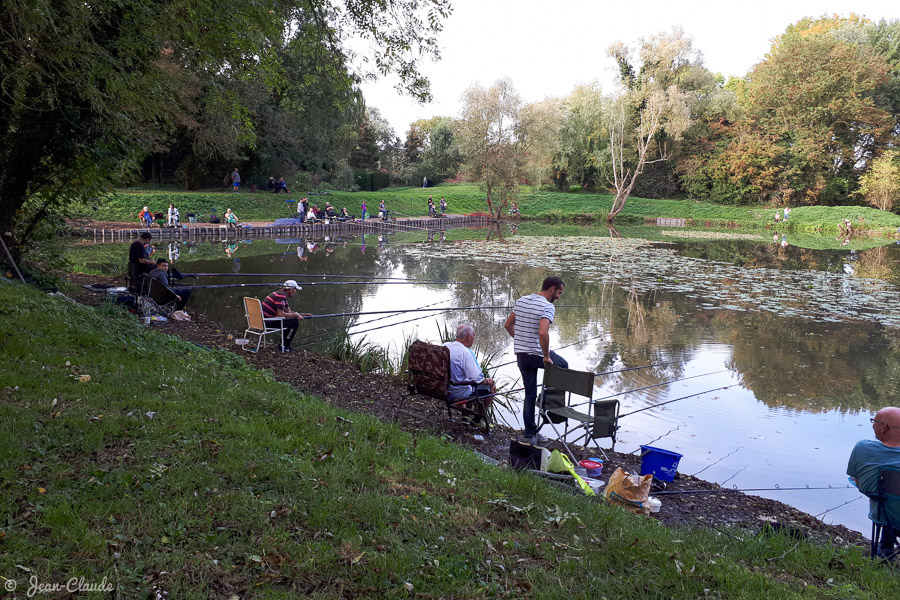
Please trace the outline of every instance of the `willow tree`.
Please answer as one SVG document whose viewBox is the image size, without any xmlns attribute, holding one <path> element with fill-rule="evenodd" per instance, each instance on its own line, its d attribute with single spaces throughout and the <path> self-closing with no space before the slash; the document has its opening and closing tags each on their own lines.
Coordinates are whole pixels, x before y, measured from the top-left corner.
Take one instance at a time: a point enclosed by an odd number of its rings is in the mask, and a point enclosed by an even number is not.
<svg viewBox="0 0 900 600">
<path fill-rule="evenodd" d="M 116 174 L 138 163 L 186 114 L 198 87 L 209 81 L 210 72 L 232 81 L 258 81 L 274 93 L 287 86 L 280 50 L 301 33 L 308 35 L 308 28 L 296 26 L 302 22 L 316 29 L 323 61 L 328 59 L 328 48 L 343 45 L 351 37 L 370 41 L 369 64 L 377 74 L 397 73 L 404 91 L 420 98 L 429 98 L 428 82 L 418 74 L 418 60 L 438 56 L 435 37 L 450 10 L 449 0 L 272 0 L 265 2 L 214 0 L 5 0 L 0 5 L 0 233 L 18 251 L 56 208 L 102 195 Z M 254 122 L 238 94 L 221 93 L 208 96 L 218 114 L 227 115 L 233 126 L 228 134 L 252 143 Z M 316 70 L 305 73 L 309 85 L 316 85 Z"/>
<path fill-rule="evenodd" d="M 606 221 L 611 224 L 624 207 L 637 182 L 647 165 L 668 160 L 671 156 L 670 142 L 677 141 L 691 125 L 690 102 L 692 95 L 679 84 L 696 68 L 702 66 L 702 55 L 693 48 L 691 38 L 685 37 L 680 29 L 675 29 L 671 34 L 664 33 L 641 40 L 639 47 L 639 65 L 633 62 L 630 49 L 619 43 L 610 47 L 607 52 L 618 64 L 622 90 L 608 116 L 610 166 L 608 180 L 615 193 L 613 204 Z"/>
</svg>

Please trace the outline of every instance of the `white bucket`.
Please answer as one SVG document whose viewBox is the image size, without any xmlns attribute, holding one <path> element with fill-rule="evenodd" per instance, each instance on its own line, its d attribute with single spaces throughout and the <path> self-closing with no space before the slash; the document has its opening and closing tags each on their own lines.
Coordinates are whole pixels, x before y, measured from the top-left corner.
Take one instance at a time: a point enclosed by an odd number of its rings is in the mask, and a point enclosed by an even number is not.
<svg viewBox="0 0 900 600">
<path fill-rule="evenodd" d="M 655 497 L 650 496 L 648 499 L 648 506 L 651 513 L 659 513 L 661 506 L 661 500 Z"/>
</svg>

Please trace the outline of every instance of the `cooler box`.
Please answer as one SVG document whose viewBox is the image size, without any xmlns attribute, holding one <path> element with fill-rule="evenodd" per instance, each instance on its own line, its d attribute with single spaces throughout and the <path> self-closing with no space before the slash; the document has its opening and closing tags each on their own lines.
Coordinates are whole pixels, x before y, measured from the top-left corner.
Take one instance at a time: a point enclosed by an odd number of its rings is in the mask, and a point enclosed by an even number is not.
<svg viewBox="0 0 900 600">
<path fill-rule="evenodd" d="M 641 445 L 641 475 L 651 474 L 657 479 L 661 481 L 673 481 L 675 476 L 680 459 L 684 455 L 651 446 Z"/>
</svg>

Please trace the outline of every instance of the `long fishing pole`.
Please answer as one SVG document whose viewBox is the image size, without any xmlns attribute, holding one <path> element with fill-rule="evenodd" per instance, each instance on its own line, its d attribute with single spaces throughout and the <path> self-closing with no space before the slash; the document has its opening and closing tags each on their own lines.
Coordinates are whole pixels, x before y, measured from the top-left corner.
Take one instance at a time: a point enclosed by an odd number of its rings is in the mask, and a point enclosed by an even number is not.
<svg viewBox="0 0 900 600">
<path fill-rule="evenodd" d="M 297 279 L 302 278 L 354 279 L 397 281 L 423 283 L 452 283 L 470 285 L 484 285 L 483 283 L 475 282 L 464 282 L 447 280 L 425 279 L 418 279 L 394 277 L 386 277 L 362 275 L 357 276 L 341 275 L 282 273 L 190 273 L 184 275 L 198 277 L 202 276 L 261 277 L 288 277 Z"/>
<path fill-rule="evenodd" d="M 620 414 L 618 418 L 620 419 L 643 411 L 648 410 L 671 403 L 686 399 L 705 394 L 730 388 L 739 384 L 731 384 L 731 385 L 720 387 L 689 395 L 655 404 L 623 414 Z"/>
<path fill-rule="evenodd" d="M 852 485 L 833 487 L 835 486 L 817 487 L 787 487 L 761 488 L 729 488 L 707 489 L 685 490 L 659 491 L 653 491 L 654 495 L 698 494 L 707 493 L 738 492 L 777 491 L 833 490 L 854 489 Z"/>
<path fill-rule="evenodd" d="M 509 309 L 509 306 L 492 306 L 487 305 L 483 306 L 473 306 L 436 308 L 395 310 L 372 311 L 337 313 L 314 315 L 304 318 L 308 319 L 315 318 L 325 318 L 366 315 L 417 312 L 443 312 L 469 310 Z"/>
<path fill-rule="evenodd" d="M 231 288 L 254 287 L 281 287 L 284 283 L 279 281 L 270 283 L 246 283 L 224 284 L 195 285 L 185 286 L 189 289 L 210 289 Z M 368 282 L 361 281 L 343 282 L 315 282 L 303 281 L 302 286 L 321 286 L 344 285 L 370 285 L 374 283 L 381 285 L 409 285 L 415 282 L 397 281 L 390 281 Z"/>
<path fill-rule="evenodd" d="M 655 384 L 629 390 L 601 398 L 595 399 L 592 401 L 597 402 L 618 396 L 625 395 L 648 389 L 672 384 L 692 379 L 729 371 L 727 368 L 722 370 L 678 379 Z M 633 414 L 641 411 L 634 411 L 628 414 Z M 655 406 L 659 406 L 669 402 L 665 402 Z M 725 388 L 733 386 L 725 386 Z M 719 389 L 726 389 L 724 388 L 716 388 Z M 620 417 L 626 415 L 620 415 Z"/>
<path fill-rule="evenodd" d="M 305 343 L 299 347 L 304 347 L 315 344 L 324 342 L 328 337 L 331 340 L 337 339 L 337 333 L 345 332 L 345 329 L 336 330 L 323 331 L 305 338 Z M 366 321 L 348 325 L 346 329 L 354 328 L 369 324 L 386 319 L 389 319 L 403 313 L 398 312 Z M 418 308 L 423 309 L 428 307 L 448 301 L 449 300 L 442 300 Z M 398 325 L 411 321 L 404 321 L 387 324 L 390 325 Z M 358 333 L 365 333 L 370 330 L 365 330 L 360 332 L 348 333 L 348 335 L 355 335 Z M 425 316 L 410 320 L 412 321 L 431 317 L 432 315 Z"/>
</svg>

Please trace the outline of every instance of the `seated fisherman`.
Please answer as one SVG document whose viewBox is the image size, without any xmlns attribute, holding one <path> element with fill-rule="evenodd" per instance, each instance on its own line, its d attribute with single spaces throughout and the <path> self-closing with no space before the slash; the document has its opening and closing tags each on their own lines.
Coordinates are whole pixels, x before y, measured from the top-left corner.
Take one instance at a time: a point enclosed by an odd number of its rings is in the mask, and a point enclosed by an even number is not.
<svg viewBox="0 0 900 600">
<path fill-rule="evenodd" d="M 876 440 L 862 440 L 856 443 L 851 453 L 847 468 L 847 473 L 862 493 L 870 496 L 876 494 L 880 469 L 887 467 L 900 470 L 900 407 L 885 407 L 878 411 L 871 421 Z M 884 526 L 881 544 L 877 551 L 881 556 L 890 557 L 894 554 L 897 535 L 900 534 L 898 527 Z M 900 514 L 893 514 L 889 512 L 886 517 L 892 524 L 900 524 Z M 869 519 L 874 518 L 878 503 L 870 499 Z"/>
<path fill-rule="evenodd" d="M 281 352 L 293 352 L 290 346 L 299 326 L 299 320 L 312 315 L 308 313 L 298 313 L 290 309 L 288 299 L 293 296 L 296 291 L 302 289 L 295 280 L 286 280 L 281 289 L 268 295 L 262 303 L 263 316 L 267 326 L 272 327 L 283 326 L 287 331 L 284 335 L 284 345 L 277 350 Z M 284 317 L 284 321 L 269 320 L 277 317 Z"/>
<path fill-rule="evenodd" d="M 129 258 L 128 273 L 132 288 L 136 291 L 140 289 L 140 283 L 141 275 L 151 271 L 156 267 L 156 263 L 150 256 L 154 249 L 149 245 L 153 235 L 148 232 L 143 232 L 138 239 L 131 244 L 129 252 Z"/>
<path fill-rule="evenodd" d="M 235 227 L 239 224 L 239 220 L 235 213 L 234 214 L 230 208 L 227 208 L 225 215 L 225 221 L 229 226 L 233 226 Z"/>
<path fill-rule="evenodd" d="M 159 281 L 170 288 L 169 267 L 169 261 L 165 258 L 158 258 L 156 262 L 156 268 L 149 272 L 149 276 Z M 191 290 L 187 288 L 171 288 L 177 299 L 176 306 L 176 310 L 183 310 L 191 294 Z"/>
<path fill-rule="evenodd" d="M 444 344 L 450 351 L 450 368 L 451 384 L 448 390 L 448 399 L 453 400 L 459 400 L 473 395 L 476 391 L 483 396 L 496 392 L 496 386 L 493 379 L 485 377 L 479 364 L 471 348 L 474 342 L 475 336 L 474 328 L 468 324 L 460 324 L 457 329 L 455 340 Z M 487 399 L 485 404 L 489 405 L 491 399 Z"/>
<path fill-rule="evenodd" d="M 328 218 L 334 218 L 336 215 L 333 206 L 329 203 L 331 202 L 326 202 L 326 208 L 325 206 L 324 216 Z"/>
<path fill-rule="evenodd" d="M 287 185 L 284 178 L 279 178 L 278 182 L 274 183 L 274 192 L 277 193 L 283 191 L 284 193 L 288 193 Z"/>
<path fill-rule="evenodd" d="M 345 207 L 343 208 L 342 208 L 339 217 L 338 215 L 338 220 L 341 221 L 345 221 L 351 218 L 351 216 Z"/>
</svg>

